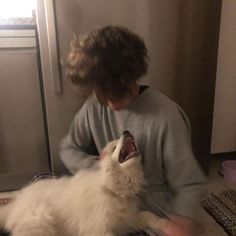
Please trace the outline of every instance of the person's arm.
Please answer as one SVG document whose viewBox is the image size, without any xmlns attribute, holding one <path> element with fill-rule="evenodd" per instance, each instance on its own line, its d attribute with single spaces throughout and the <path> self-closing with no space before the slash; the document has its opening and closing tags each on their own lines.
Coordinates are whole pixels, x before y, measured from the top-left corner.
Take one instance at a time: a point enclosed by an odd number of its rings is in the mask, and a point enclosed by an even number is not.
<svg viewBox="0 0 236 236">
<path fill-rule="evenodd" d="M 172 192 L 173 196 L 172 206 L 175 214 L 190 217 L 195 219 L 196 217 L 197 211 L 200 207 L 200 202 L 204 192 L 205 175 L 204 175 L 202 170 L 193 154 L 192 149 L 190 133 L 190 127 L 188 119 L 184 113 L 180 108 L 176 108 L 173 113 L 171 113 L 168 119 L 163 136 L 163 159 L 165 171 L 167 182 Z"/>
<path fill-rule="evenodd" d="M 76 115 L 71 125 L 69 132 L 63 140 L 62 139 L 60 150 L 60 157 L 63 162 L 69 171 L 73 174 L 77 172 L 78 170 L 91 167 L 95 164 L 97 157 L 98 153 L 94 143 L 92 135 L 90 129 L 87 106 L 89 106 L 88 101 L 87 101 Z"/>
</svg>

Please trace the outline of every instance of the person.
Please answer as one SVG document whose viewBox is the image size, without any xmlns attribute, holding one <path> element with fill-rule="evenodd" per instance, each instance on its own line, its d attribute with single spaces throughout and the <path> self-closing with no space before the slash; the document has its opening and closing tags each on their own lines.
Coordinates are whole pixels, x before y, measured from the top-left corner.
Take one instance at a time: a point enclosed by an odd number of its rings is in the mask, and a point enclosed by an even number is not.
<svg viewBox="0 0 236 236">
<path fill-rule="evenodd" d="M 184 111 L 172 100 L 160 92 L 150 87 L 138 84 L 138 80 L 148 73 L 148 58 L 147 49 L 142 38 L 125 27 L 117 26 L 106 26 L 95 30 L 79 38 L 73 40 L 69 54 L 66 74 L 70 80 L 81 88 L 85 87 L 89 88 L 90 94 L 82 107 L 75 116 L 68 133 L 61 143 L 60 157 L 64 164 L 72 174 L 84 168 L 95 168 L 98 161 L 97 157 L 106 143 L 119 137 L 124 130 L 128 130 L 134 135 L 143 159 L 143 165 L 144 173 L 148 183 L 141 195 L 142 203 L 142 208 L 146 209 L 161 215 L 173 214 L 177 216 L 194 218 L 196 208 L 199 207 L 199 203 L 205 178 L 201 168 L 193 154 L 191 144 L 190 123 Z"/>
</svg>

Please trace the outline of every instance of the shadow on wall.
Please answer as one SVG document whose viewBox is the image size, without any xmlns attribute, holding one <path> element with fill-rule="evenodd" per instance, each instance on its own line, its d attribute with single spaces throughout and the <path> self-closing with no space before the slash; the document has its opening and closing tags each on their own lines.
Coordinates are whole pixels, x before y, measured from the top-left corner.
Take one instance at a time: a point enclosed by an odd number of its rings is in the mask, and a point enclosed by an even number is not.
<svg viewBox="0 0 236 236">
<path fill-rule="evenodd" d="M 212 0 L 208 1 L 202 0 L 193 0 L 185 1 L 177 0 L 170 3 L 157 1 L 152 3 L 150 7 L 151 14 L 156 16 L 157 21 L 160 25 L 151 24 L 151 32 L 157 30 L 156 34 L 152 38 L 152 42 L 154 53 L 154 59 L 156 66 L 152 65 L 151 73 L 155 73 L 156 81 L 150 83 L 165 93 L 177 102 L 186 112 L 191 122 L 192 128 L 192 136 L 193 148 L 198 160 L 206 172 L 208 172 L 210 157 L 211 134 L 212 130 L 213 110 L 217 58 L 221 5 L 221 0 Z M 158 12 L 153 12 L 153 9 L 160 9 L 160 14 L 158 17 Z M 158 29 L 162 31 L 158 35 Z M 163 28 L 161 22 L 165 23 Z M 159 41 L 162 45 L 158 45 Z"/>
</svg>

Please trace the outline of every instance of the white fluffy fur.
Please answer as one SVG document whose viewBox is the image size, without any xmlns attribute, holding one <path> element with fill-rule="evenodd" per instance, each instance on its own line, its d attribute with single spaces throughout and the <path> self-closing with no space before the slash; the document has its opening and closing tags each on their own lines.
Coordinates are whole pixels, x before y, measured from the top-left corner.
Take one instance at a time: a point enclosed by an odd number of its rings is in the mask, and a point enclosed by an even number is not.
<svg viewBox="0 0 236 236">
<path fill-rule="evenodd" d="M 117 161 L 122 144 L 123 136 L 119 140 L 109 143 L 104 150 L 102 159 L 99 162 L 100 167 L 95 170 L 84 170 L 72 177 L 65 177 L 58 179 L 41 180 L 23 189 L 17 197 L 8 205 L 0 208 L 0 223 L 6 229 L 12 232 L 12 236 L 102 236 L 123 235 L 129 231 L 135 229 L 139 229 L 146 226 L 143 217 L 144 213 L 138 213 L 138 203 L 136 195 L 141 189 L 144 183 L 143 173 L 141 168 L 140 157 L 136 156 L 121 164 Z"/>
</svg>

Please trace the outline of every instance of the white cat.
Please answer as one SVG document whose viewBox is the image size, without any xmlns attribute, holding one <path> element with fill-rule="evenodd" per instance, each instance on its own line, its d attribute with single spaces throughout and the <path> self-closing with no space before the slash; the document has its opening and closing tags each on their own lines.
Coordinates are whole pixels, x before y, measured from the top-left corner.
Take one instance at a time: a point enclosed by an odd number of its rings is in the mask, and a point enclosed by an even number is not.
<svg viewBox="0 0 236 236">
<path fill-rule="evenodd" d="M 119 140 L 112 141 L 105 147 L 102 153 L 101 158 L 98 162 L 99 167 L 95 170 L 88 169 L 80 171 L 72 177 L 66 177 L 55 179 L 41 180 L 25 188 L 7 205 L 0 208 L 0 225 L 11 232 L 12 236 L 105 236 L 124 235 L 130 231 L 143 229 L 148 227 L 148 223 L 154 219 L 152 214 L 147 212 L 140 212 L 138 208 L 138 200 L 137 195 L 140 191 L 145 183 L 142 168 L 140 162 L 141 158 L 134 142 L 133 136 L 126 130 Z"/>
</svg>

